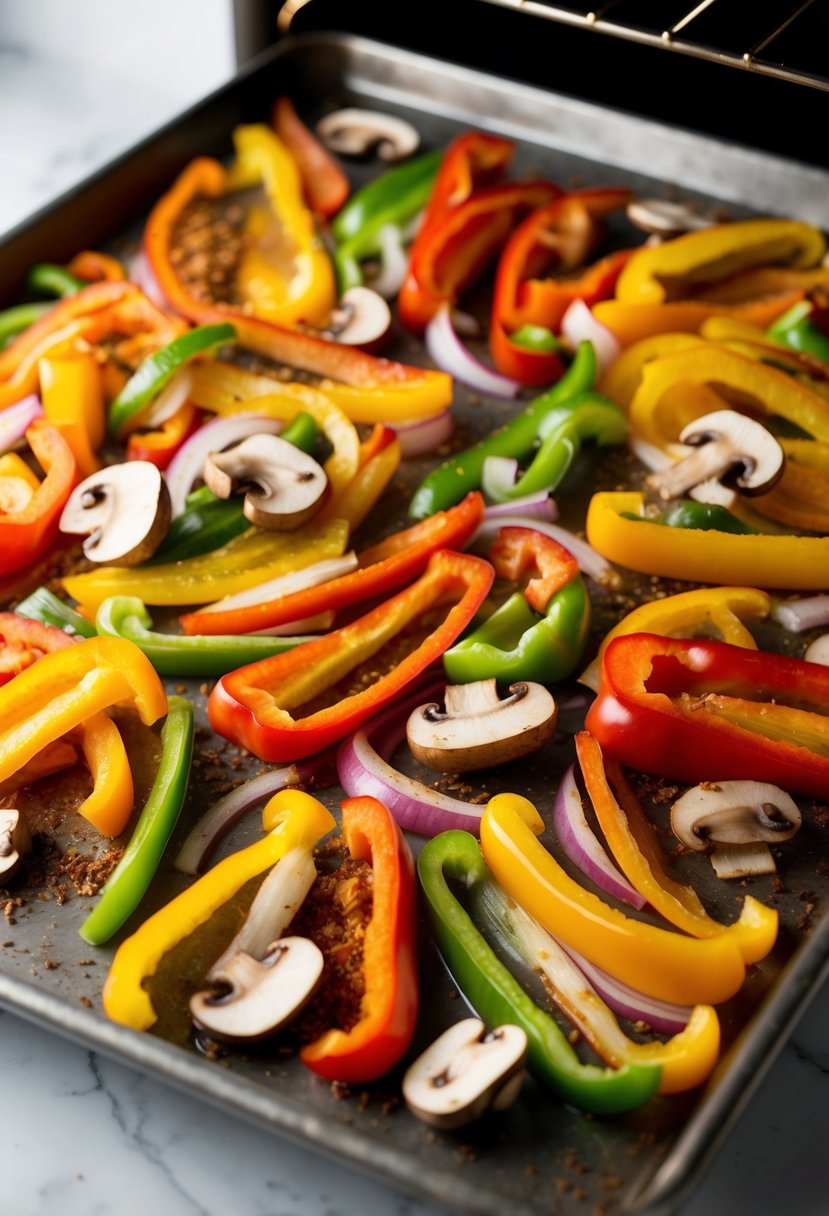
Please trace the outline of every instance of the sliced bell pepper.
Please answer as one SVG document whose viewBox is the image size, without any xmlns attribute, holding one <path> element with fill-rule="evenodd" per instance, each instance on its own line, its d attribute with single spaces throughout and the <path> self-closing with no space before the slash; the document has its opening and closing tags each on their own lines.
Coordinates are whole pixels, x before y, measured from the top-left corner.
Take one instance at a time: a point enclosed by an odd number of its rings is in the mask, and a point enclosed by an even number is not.
<svg viewBox="0 0 829 1216">
<path fill-rule="evenodd" d="M 168 565 L 217 550 L 250 529 L 250 523 L 244 515 L 243 500 L 238 496 L 225 500 L 219 499 L 207 486 L 201 486 L 187 497 L 185 510 L 174 517 L 167 535 L 159 548 L 144 568 L 163 564 Z"/>
<path fill-rule="evenodd" d="M 642 247 L 629 262 L 617 283 L 617 300 L 628 303 L 659 304 L 691 293 L 697 286 L 704 295 L 704 287 L 718 282 L 749 268 L 776 263 L 785 263 L 797 268 L 810 267 L 819 262 L 825 252 L 826 242 L 820 230 L 811 225 L 792 220 L 774 219 L 758 219 L 722 224 L 687 233 L 658 245 Z"/>
<path fill-rule="evenodd" d="M 0 351 L 4 350 L 11 340 L 27 330 L 53 308 L 52 302 L 34 302 L 13 306 L 0 312 Z"/>
<path fill-rule="evenodd" d="M 105 435 L 104 405 L 99 366 L 91 354 L 80 353 L 67 357 L 41 359 L 38 370 L 45 416 L 61 433 L 68 443 L 76 462 L 80 477 L 85 478 L 102 467 L 96 453 L 103 443 Z"/>
<path fill-rule="evenodd" d="M 368 460 L 363 463 L 361 454 L 361 465 L 348 483 L 326 503 L 319 514 L 320 522 L 332 517 L 346 520 L 351 536 L 368 515 L 397 471 L 401 460 L 401 445 L 396 433 L 390 428 L 381 428 L 382 440 Z"/>
<path fill-rule="evenodd" d="M 529 350 L 515 338 L 525 326 L 537 326 L 556 334 L 563 316 L 574 299 L 583 299 L 589 306 L 612 295 L 619 273 L 633 251 L 614 253 L 576 277 L 542 277 L 555 267 L 566 274 L 584 263 L 603 235 L 600 217 L 627 203 L 631 192 L 622 188 L 580 191 L 558 199 L 528 216 L 512 234 L 499 257 L 490 325 L 490 348 L 496 365 L 502 373 L 530 385 L 546 385 L 560 378 L 564 367 L 559 353 Z"/>
<path fill-rule="evenodd" d="M 102 996 L 105 1013 L 114 1021 L 138 1030 L 148 1030 L 157 1019 L 151 998 L 144 985 L 154 974 L 163 956 L 207 920 L 251 879 L 269 869 L 294 848 L 311 847 L 336 825 L 333 817 L 318 800 L 296 789 L 286 789 L 275 795 L 263 809 L 264 838 L 224 859 L 147 920 L 119 946 L 107 977 Z"/>
<path fill-rule="evenodd" d="M 516 794 L 499 794 L 489 801 L 481 821 L 481 845 L 485 860 L 503 889 L 553 936 L 627 984 L 658 999 L 681 1004 L 716 1004 L 733 996 L 741 986 L 746 970 L 736 942 L 724 934 L 706 939 L 695 939 L 631 918 L 573 880 L 536 838 L 545 825 L 532 803 Z"/>
<path fill-rule="evenodd" d="M 29 619 L 16 612 L 0 612 L 0 686 L 5 685 L 19 673 L 29 667 L 44 655 L 72 644 L 72 639 L 61 629 L 47 623 Z"/>
<path fill-rule="evenodd" d="M 287 148 L 293 157 L 300 175 L 304 195 L 311 210 L 324 218 L 329 218 L 337 213 L 344 204 L 350 193 L 349 179 L 338 163 L 300 118 L 290 98 L 281 95 L 274 103 L 271 113 L 271 123 L 278 137 Z"/>
<path fill-rule="evenodd" d="M 494 678 L 501 682 L 534 681 L 553 684 L 571 674 L 578 666 L 589 629 L 591 605 L 579 572 L 578 561 L 556 541 L 528 527 L 503 527 L 488 554 L 498 576 L 514 581 L 535 568 L 539 576 L 530 580 L 523 593 L 517 591 L 478 628 L 444 653 L 444 667 L 451 683 L 464 683 Z"/>
<path fill-rule="evenodd" d="M 433 838 L 423 847 L 418 860 L 418 873 L 435 942 L 456 984 L 475 1011 L 488 1025 L 517 1024 L 526 1032 L 529 1044 L 529 1066 L 534 1075 L 568 1103 L 595 1114 L 612 1114 L 638 1107 L 655 1093 L 660 1081 L 659 1067 L 628 1063 L 613 1071 L 581 1062 L 554 1019 L 533 1001 L 492 950 L 449 883 L 472 898 L 493 881 L 474 836 L 453 829 Z"/>
<path fill-rule="evenodd" d="M 660 1071 L 659 1092 L 663 1094 L 682 1092 L 700 1085 L 710 1073 L 719 1058 L 720 1030 L 716 1011 L 709 1005 L 698 1005 L 690 1010 L 687 1025 L 665 1042 L 655 1038 L 645 1042 L 631 1039 L 624 1033 L 611 1010 L 597 993 L 581 969 L 560 946 L 553 936 L 535 922 L 491 880 L 471 887 L 470 902 L 474 921 L 483 933 L 502 937 L 534 970 L 542 975 L 546 992 L 581 1033 L 599 1057 L 615 1068 L 630 1065 L 658 1067 Z"/>
<path fill-rule="evenodd" d="M 561 195 L 562 190 L 551 182 L 535 181 L 523 183 L 503 183 L 473 191 L 466 200 L 451 208 L 427 229 L 417 247 L 411 251 L 407 275 L 398 297 L 398 315 L 403 325 L 414 332 L 421 333 L 443 304 L 455 305 L 462 293 L 478 279 L 503 245 L 517 221 L 529 212 L 546 205 Z"/>
<path fill-rule="evenodd" d="M 152 632 L 152 620 L 140 598 L 133 596 L 115 596 L 103 601 L 96 614 L 97 635 L 124 638 L 139 647 L 161 676 L 220 676 L 241 666 L 288 650 L 311 639 L 306 637 L 222 636 L 181 636 Z"/>
<path fill-rule="evenodd" d="M 683 332 L 696 333 L 713 317 L 724 317 L 734 321 L 749 323 L 764 330 L 803 296 L 803 291 L 787 291 L 774 296 L 738 304 L 721 304 L 694 299 L 686 300 L 670 300 L 663 303 L 649 303 L 629 302 L 618 299 L 599 301 L 592 309 L 594 317 L 611 331 L 623 347 L 658 334 Z"/>
<path fill-rule="evenodd" d="M 300 1050 L 300 1058 L 314 1073 L 329 1080 L 350 1083 L 370 1081 L 388 1072 L 401 1058 L 411 1043 L 417 1021 L 418 997 L 416 890 L 415 869 L 411 851 L 392 815 L 383 804 L 373 797 L 354 797 L 342 803 L 342 832 L 352 858 L 369 860 L 372 870 L 372 913 L 364 935 L 362 972 L 365 986 L 358 1022 L 348 1031 L 333 1028 Z"/>
<path fill-rule="evenodd" d="M 102 889 L 100 898 L 93 912 L 86 918 L 79 932 L 83 939 L 93 945 L 100 945 L 111 938 L 137 908 L 158 868 L 165 848 L 174 829 L 185 800 L 193 751 L 194 717 L 192 704 L 178 695 L 169 699 L 167 718 L 161 730 L 162 750 L 158 768 L 150 791 L 126 850 Z"/>
<path fill-rule="evenodd" d="M 26 429 L 26 438 L 34 455 L 45 472 L 45 477 L 26 505 L 20 511 L 0 513 L 0 574 L 14 573 L 35 562 L 45 555 L 57 535 L 59 517 L 76 481 L 76 464 L 71 449 L 59 430 L 44 420 L 36 420 Z"/>
<path fill-rule="evenodd" d="M 200 413 L 191 401 L 185 401 L 175 414 L 168 418 L 156 430 L 138 431 L 130 434 L 127 443 L 127 459 L 149 461 L 162 471 L 167 469 L 173 458 L 184 443 L 200 426 Z"/>
<path fill-rule="evenodd" d="M 446 461 L 428 475 L 414 493 L 409 508 L 410 516 L 419 519 L 455 504 L 470 492 L 480 488 L 484 462 L 490 456 L 505 456 L 522 460 L 531 455 L 539 441 L 540 428 L 549 415 L 553 415 L 567 402 L 580 395 L 589 393 L 595 383 L 597 363 L 592 343 L 582 342 L 566 374 L 549 390 L 518 413 L 502 428 L 492 433 L 478 443 Z"/>
<path fill-rule="evenodd" d="M 688 347 L 704 345 L 703 337 L 693 334 L 681 332 L 677 333 L 658 333 L 640 340 L 623 350 L 610 365 L 599 384 L 599 391 L 614 401 L 619 407 L 628 412 L 635 393 L 641 382 L 644 366 L 654 360 Z M 706 336 L 716 340 L 713 334 L 709 335 L 706 330 Z"/>
<path fill-rule="evenodd" d="M 168 345 L 156 351 L 144 360 L 111 405 L 107 423 L 110 438 L 120 439 L 129 425 L 140 425 L 140 415 L 176 373 L 189 362 L 219 346 L 235 342 L 236 331 L 230 323 L 200 326 L 176 338 Z"/>
<path fill-rule="evenodd" d="M 651 520 L 667 527 L 741 534 L 750 534 L 757 533 L 758 529 L 749 525 L 726 508 L 716 503 L 705 503 L 688 500 L 683 500 L 672 505 Z M 641 518 L 635 515 L 634 519 Z"/>
<path fill-rule="evenodd" d="M 750 896 L 745 897 L 740 917 L 734 924 L 724 925 L 709 916 L 693 887 L 676 881 L 668 875 L 655 832 L 645 816 L 618 763 L 603 758 L 600 743 L 585 730 L 575 736 L 576 751 L 587 794 L 593 806 L 599 826 L 616 862 L 636 890 L 670 923 L 696 938 L 709 938 L 724 934 L 735 941 L 746 964 L 760 962 L 774 947 L 778 928 L 778 914 Z"/>
<path fill-rule="evenodd" d="M 150 605 L 180 605 L 208 603 L 329 557 L 339 556 L 344 552 L 349 532 L 345 521 L 332 520 L 320 525 L 313 521 L 286 533 L 250 529 L 211 552 L 184 560 L 134 568 L 106 567 L 62 579 L 64 588 L 90 614 L 96 612 L 103 600 L 114 595 L 136 595 Z"/>
<path fill-rule="evenodd" d="M 646 632 L 669 636 L 698 636 L 711 627 L 717 630 L 722 640 L 733 645 L 756 649 L 756 641 L 742 621 L 765 619 L 771 611 L 772 601 L 766 593 L 755 588 L 723 586 L 683 592 L 643 604 L 629 612 L 603 639 L 596 659 L 579 679 L 593 689 L 598 690 L 600 663 L 605 650 L 614 638 L 632 633 Z"/>
<path fill-rule="evenodd" d="M 143 722 L 149 725 L 166 712 L 167 699 L 157 675 L 140 650 L 129 642 L 108 638 L 95 638 L 81 641 L 45 655 L 0 690 L 0 782 L 31 760 L 39 751 L 94 715 L 126 699 L 134 704 Z"/>
<path fill-rule="evenodd" d="M 642 771 L 655 772 L 691 783 L 744 778 L 775 784 L 789 791 L 826 799 L 829 794 L 829 671 L 823 666 L 786 656 L 754 651 L 720 642 L 665 638 L 649 634 L 634 634 L 614 639 L 603 655 L 599 694 L 587 713 L 586 726 L 609 756 Z"/>
<path fill-rule="evenodd" d="M 829 282 L 829 268 L 819 265 L 806 269 L 771 265 L 757 267 L 739 272 L 711 285 L 704 285 L 693 293 L 702 297 L 707 301 L 719 303 L 740 303 L 780 294 L 792 290 L 808 292 L 825 287 Z"/>
<path fill-rule="evenodd" d="M 644 496 L 637 492 L 602 492 L 593 495 L 588 509 L 586 527 L 588 542 L 607 559 L 631 570 L 686 581 L 728 586 L 737 583 L 769 589 L 811 590 L 819 591 L 829 589 L 829 537 L 753 534 L 744 535 L 689 529 L 670 529 L 648 520 L 644 514 Z M 632 520 L 629 515 L 643 517 Z"/>
<path fill-rule="evenodd" d="M 16 452 L 10 451 L 0 456 L 0 513 L 7 515 L 14 515 L 28 506 L 40 486 L 40 480 L 28 464 Z"/>
<path fill-rule="evenodd" d="M 360 262 L 382 252 L 384 234 L 390 228 L 397 231 L 402 246 L 402 231 L 424 207 L 430 195 L 441 155 L 439 151 L 434 151 L 394 167 L 359 190 L 341 210 L 332 224 L 332 235 L 336 243 L 334 259 L 340 293 L 364 283 Z"/>
<path fill-rule="evenodd" d="M 424 574 L 411 586 L 354 621 L 321 638 L 278 656 L 260 661 L 221 678 L 207 701 L 212 728 L 270 762 L 289 762 L 314 753 L 345 736 L 394 699 L 418 675 L 439 658 L 465 628 L 487 595 L 493 579 L 492 567 L 482 559 L 442 549 L 433 555 Z M 345 692 L 326 708 L 313 709 L 316 699 L 324 696 L 360 664 L 372 658 L 384 645 L 448 599 L 456 601 L 434 629 L 388 672 L 360 691 Z M 309 706 L 306 716 L 294 716 L 290 711 Z"/>
<path fill-rule="evenodd" d="M 53 593 L 46 586 L 40 586 L 16 606 L 15 613 L 61 630 L 73 638 L 83 637 L 88 638 L 97 636 L 95 627 L 89 620 L 78 613 Z"/>
<path fill-rule="evenodd" d="M 179 619 L 186 634 L 208 634 L 219 633 L 246 634 L 314 616 L 327 609 L 338 610 L 389 593 L 422 574 L 432 554 L 440 549 L 462 549 L 483 519 L 484 504 L 480 493 L 472 492 L 462 503 L 446 512 L 440 512 L 359 554 L 360 569 L 334 580 L 270 601 L 222 612 L 198 612 L 184 615 Z"/>
<path fill-rule="evenodd" d="M 116 837 L 125 829 L 134 806 L 134 785 L 128 757 L 120 732 L 114 722 L 103 711 L 82 722 L 75 732 L 93 781 L 93 791 L 78 808 L 78 812 L 93 824 L 105 837 Z"/>
<path fill-rule="evenodd" d="M 61 298 L 73 295 L 87 285 L 85 281 L 70 272 L 67 268 L 52 263 L 41 263 L 34 266 L 29 270 L 26 280 L 26 290 L 34 294 Z"/>
<path fill-rule="evenodd" d="M 83 250 L 76 254 L 67 265 L 67 270 L 85 283 L 104 281 L 116 281 L 125 280 L 127 276 L 124 266 L 118 259 L 99 251 L 91 250 Z"/>
</svg>

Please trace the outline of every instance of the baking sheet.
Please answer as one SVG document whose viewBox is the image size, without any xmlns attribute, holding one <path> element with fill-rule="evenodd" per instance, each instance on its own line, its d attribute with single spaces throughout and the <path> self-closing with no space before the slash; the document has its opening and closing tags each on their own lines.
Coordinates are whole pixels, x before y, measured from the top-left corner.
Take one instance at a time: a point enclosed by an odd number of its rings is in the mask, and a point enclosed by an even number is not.
<svg viewBox="0 0 829 1216">
<path fill-rule="evenodd" d="M 76 935 L 92 903 L 68 887 L 61 905 L 55 892 L 10 911 L 0 958 L 0 1001 L 18 1012 L 167 1079 L 229 1111 L 303 1140 L 413 1191 L 468 1212 L 565 1212 L 601 1207 L 604 1213 L 672 1211 L 752 1090 L 825 972 L 829 955 L 829 917 L 805 932 L 817 919 L 828 880 L 817 872 L 829 828 L 814 813 L 781 864 L 784 889 L 775 893 L 768 878 L 751 884 L 752 893 L 777 905 L 784 925 L 778 947 L 734 1000 L 720 1010 L 729 1047 L 708 1087 L 691 1095 L 656 1100 L 640 1112 L 611 1120 L 590 1119 L 566 1108 L 530 1081 L 516 1107 L 502 1118 L 453 1135 L 434 1134 L 399 1107 L 399 1073 L 338 1100 L 325 1085 L 272 1045 L 209 1062 L 191 1045 L 180 1046 L 110 1024 L 100 1013 L 100 990 L 114 946 L 95 952 Z M 15 233 L 2 250 L 10 281 L 33 262 L 67 257 L 78 248 L 107 242 L 127 252 L 137 230 L 119 239 L 114 228 L 137 218 L 192 154 L 228 152 L 230 130 L 236 122 L 263 117 L 277 92 L 291 92 L 303 112 L 312 116 L 337 104 L 356 102 L 392 109 L 414 121 L 428 146 L 443 146 L 458 130 L 470 125 L 501 131 L 521 142 L 515 172 L 546 174 L 567 185 L 623 182 L 648 193 L 725 200 L 732 216 L 745 213 L 734 200 L 751 197 L 767 211 L 816 219 L 828 176 L 578 103 L 349 37 L 317 36 L 284 44 L 241 78 Z M 571 758 L 569 736 L 579 725 L 578 708 L 564 712 L 560 735 L 535 762 L 499 772 L 501 787 L 519 789 L 549 810 L 558 776 Z M 413 1052 L 459 1015 L 459 1000 L 450 979 L 437 962 L 423 931 L 424 1011 Z M 594 485 L 629 478 L 630 466 L 618 455 L 581 457 L 562 497 L 576 522 Z M 223 778 L 262 767 L 226 749 L 225 762 L 197 769 L 170 859 L 189 824 L 216 797 Z M 481 402 L 457 392 L 459 447 L 511 412 L 505 403 Z M 407 462 L 384 517 L 384 531 L 403 522 L 408 494 L 430 462 Z M 186 884 L 166 862 L 127 933 Z M 714 915 L 735 915 L 736 893 L 711 882 L 704 895 Z M 72 820 L 63 834 L 62 847 L 90 848 L 84 825 Z M 591 587 L 597 613 L 594 644 L 602 634 L 601 621 L 619 608 Z M 231 835 L 223 852 L 256 838 L 256 815 Z M 170 681 L 171 690 L 187 687 L 204 728 L 202 682 Z M 399 334 L 395 356 L 422 362 L 421 344 Z M 659 182 L 640 173 L 642 164 L 660 165 Z M 322 797 L 336 808 L 336 790 Z"/>
</svg>

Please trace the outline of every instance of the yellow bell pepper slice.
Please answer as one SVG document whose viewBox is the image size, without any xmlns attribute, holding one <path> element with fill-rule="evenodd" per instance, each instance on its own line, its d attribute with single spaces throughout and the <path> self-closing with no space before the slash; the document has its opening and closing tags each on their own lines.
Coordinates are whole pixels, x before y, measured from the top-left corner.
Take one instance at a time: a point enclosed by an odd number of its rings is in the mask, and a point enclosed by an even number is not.
<svg viewBox="0 0 829 1216">
<path fill-rule="evenodd" d="M 685 581 L 729 586 L 736 582 L 767 589 L 824 591 L 829 589 L 829 537 L 807 537 L 790 535 L 738 534 L 667 527 L 647 520 L 644 515 L 644 496 L 637 492 L 603 492 L 593 495 L 588 510 L 586 526 L 588 542 L 607 559 L 635 571 Z M 641 516 L 640 520 L 624 519 L 623 512 Z"/>
<path fill-rule="evenodd" d="M 599 391 L 610 398 L 623 410 L 628 411 L 636 391 L 641 381 L 644 367 L 654 360 L 677 351 L 706 345 L 699 336 L 684 332 L 655 334 L 644 338 L 623 350 L 610 365 L 599 385 Z"/>
<path fill-rule="evenodd" d="M 21 457 L 12 451 L 0 456 L 0 514 L 13 515 L 25 509 L 31 501 L 41 484 L 35 473 Z"/>
<path fill-rule="evenodd" d="M 709 916 L 692 885 L 678 883 L 667 874 L 658 841 L 619 765 L 603 758 L 599 742 L 585 730 L 575 737 L 576 751 L 588 794 L 604 837 L 618 865 L 633 886 L 667 921 L 694 937 L 703 939 L 724 936 L 734 940 L 746 965 L 765 958 L 774 946 L 778 929 L 778 914 L 750 896 L 745 897 L 740 917 L 735 924 L 724 925 Z"/>
<path fill-rule="evenodd" d="M 756 650 L 756 642 L 742 619 L 763 620 L 771 612 L 772 602 L 769 595 L 755 588 L 725 586 L 683 592 L 643 604 L 633 610 L 605 635 L 596 658 L 578 680 L 598 692 L 601 660 L 606 648 L 614 638 L 632 633 L 645 632 L 672 637 L 705 636 L 709 628 L 714 627 L 723 642 Z"/>
<path fill-rule="evenodd" d="M 105 709 L 124 701 L 133 702 L 143 722 L 148 726 L 166 713 L 167 701 L 163 686 L 150 662 L 134 643 L 112 638 L 92 638 L 46 654 L 0 689 L 0 781 L 5 780 L 30 761 L 44 748 Z"/>
<path fill-rule="evenodd" d="M 352 534 L 360 525 L 377 502 L 399 466 L 401 459 L 401 446 L 399 440 L 395 438 L 362 466 L 351 480 L 323 509 L 319 517 L 321 521 L 333 517 L 346 520 Z"/>
<path fill-rule="evenodd" d="M 781 263 L 798 268 L 811 267 L 820 261 L 826 249 L 825 239 L 818 228 L 798 221 L 778 219 L 758 219 L 719 225 L 691 232 L 657 245 L 642 247 L 627 261 L 617 282 L 616 300 L 629 303 L 658 304 L 690 294 L 699 285 L 704 296 L 704 285 L 714 284 L 752 267 Z"/>
<path fill-rule="evenodd" d="M 83 574 L 63 578 L 63 586 L 89 616 L 93 616 L 104 599 L 114 595 L 136 595 L 149 605 L 173 606 L 209 603 L 331 557 L 342 556 L 348 541 L 349 528 L 346 520 L 333 519 L 319 523 L 314 520 L 291 532 L 275 532 L 252 528 L 212 552 L 177 562 L 133 568 L 105 567 Z"/>
<path fill-rule="evenodd" d="M 481 821 L 481 844 L 487 865 L 508 895 L 561 942 L 636 989 L 661 1000 L 688 1005 L 717 1003 L 728 999 L 739 990 L 746 972 L 736 941 L 723 934 L 705 939 L 692 938 L 630 918 L 572 880 L 536 837 L 545 826 L 533 803 L 517 794 L 499 794 L 489 801 Z"/>
<path fill-rule="evenodd" d="M 41 359 L 38 366 L 43 406 L 47 418 L 64 436 L 75 458 L 81 477 L 85 478 L 102 467 L 95 453 L 103 443 L 105 435 L 105 413 L 99 364 L 90 353 L 80 353 L 62 357 L 51 356 Z"/>
<path fill-rule="evenodd" d="M 114 1021 L 141 1031 L 149 1029 L 157 1019 L 150 996 L 143 987 L 145 981 L 154 975 L 163 956 L 202 924 L 250 880 L 270 869 L 292 849 L 310 848 L 336 825 L 333 816 L 318 800 L 296 789 L 286 789 L 275 795 L 263 810 L 263 827 L 267 834 L 264 838 L 224 859 L 142 924 L 138 930 L 121 944 L 114 957 L 103 991 L 103 1010 Z"/>
<path fill-rule="evenodd" d="M 77 810 L 104 835 L 110 837 L 118 836 L 126 827 L 134 804 L 134 784 L 127 754 L 120 732 L 112 720 L 103 712 L 82 723 L 78 729 L 78 740 L 93 781 L 93 791 Z"/>
<path fill-rule="evenodd" d="M 663 303 L 644 303 L 623 301 L 618 299 L 601 301 L 594 305 L 592 310 L 596 319 L 609 328 L 624 347 L 653 335 L 666 332 L 698 332 L 711 317 L 722 316 L 748 323 L 765 330 L 789 308 L 803 298 L 802 291 L 788 291 L 768 298 L 732 305 L 696 300 L 670 300 Z"/>
<path fill-rule="evenodd" d="M 236 128 L 233 135 L 237 158 L 228 175 L 228 187 L 235 190 L 263 182 L 269 205 L 251 207 L 246 224 L 246 240 L 236 276 L 237 287 L 254 314 L 281 325 L 291 326 L 299 322 L 320 326 L 327 323 L 336 299 L 336 290 L 333 266 L 315 229 L 314 217 L 304 204 L 301 180 L 295 161 L 275 132 L 261 123 Z"/>
</svg>

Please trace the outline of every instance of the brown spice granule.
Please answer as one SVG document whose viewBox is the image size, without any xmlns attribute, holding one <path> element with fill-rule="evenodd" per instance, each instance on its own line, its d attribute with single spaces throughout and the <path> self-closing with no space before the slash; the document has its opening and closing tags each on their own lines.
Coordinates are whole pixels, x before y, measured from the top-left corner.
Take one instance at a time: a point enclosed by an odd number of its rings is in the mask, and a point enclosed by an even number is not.
<svg viewBox="0 0 829 1216">
<path fill-rule="evenodd" d="M 558 1192 L 564 1194 L 571 1188 L 572 1184 L 569 1179 L 560 1177 L 556 1179 L 556 1185 Z"/>
<path fill-rule="evenodd" d="M 782 893 L 784 890 L 784 885 L 782 879 L 778 876 L 773 879 L 771 884 L 773 893 L 778 894 Z"/>
<path fill-rule="evenodd" d="M 89 998 L 85 996 L 81 996 L 79 999 L 81 1004 L 86 1008 L 92 1009 L 93 1003 Z"/>
<path fill-rule="evenodd" d="M 96 895 L 114 870 L 124 853 L 124 846 L 114 845 L 101 854 L 84 854 L 70 848 L 60 859 L 55 868 L 55 874 L 67 877 L 73 885 L 79 895 Z"/>
<path fill-rule="evenodd" d="M 576 1188 L 573 1192 L 573 1198 L 577 1201 L 581 1202 L 585 1201 L 587 1197 L 587 1193 L 585 1189 L 581 1186 Z"/>
<path fill-rule="evenodd" d="M 341 1101 L 351 1096 L 352 1092 L 348 1084 L 340 1081 L 332 1081 L 330 1087 L 332 1095 L 337 1101 Z"/>
<path fill-rule="evenodd" d="M 60 962 L 50 959 L 46 959 L 43 964 L 44 968 L 49 971 L 55 970 L 60 967 Z"/>
</svg>

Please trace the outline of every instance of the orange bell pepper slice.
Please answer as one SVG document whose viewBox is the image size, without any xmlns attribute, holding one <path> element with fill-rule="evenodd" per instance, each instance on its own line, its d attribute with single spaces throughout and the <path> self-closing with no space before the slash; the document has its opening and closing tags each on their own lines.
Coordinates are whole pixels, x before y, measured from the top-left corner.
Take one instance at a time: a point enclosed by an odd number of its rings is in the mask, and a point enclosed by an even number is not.
<svg viewBox="0 0 829 1216">
<path fill-rule="evenodd" d="M 40 559 L 48 550 L 57 535 L 59 517 L 76 481 L 76 462 L 69 446 L 58 429 L 39 418 L 27 428 L 26 437 L 34 454 L 46 475 L 27 503 L 18 511 L 0 514 L 0 575 L 13 573 Z"/>
</svg>

